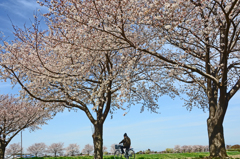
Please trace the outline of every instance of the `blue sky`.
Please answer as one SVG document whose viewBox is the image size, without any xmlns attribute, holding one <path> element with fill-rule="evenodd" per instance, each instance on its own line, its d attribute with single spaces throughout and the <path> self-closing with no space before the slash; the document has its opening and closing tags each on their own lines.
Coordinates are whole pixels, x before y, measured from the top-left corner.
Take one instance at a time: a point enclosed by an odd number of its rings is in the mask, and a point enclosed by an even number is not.
<svg viewBox="0 0 240 159">
<path fill-rule="evenodd" d="M 157 151 L 161 151 L 167 148 L 172 148 L 176 145 L 207 145 L 208 143 L 207 126 L 206 121 L 208 117 L 208 112 L 204 113 L 201 109 L 195 108 L 189 113 L 183 105 L 183 101 L 177 98 L 174 100 L 166 96 L 159 98 L 160 114 L 151 113 L 146 110 L 142 113 L 140 113 L 140 105 L 132 106 L 130 112 L 125 116 L 123 116 L 124 111 L 116 111 L 114 114 L 113 119 L 107 118 L 104 125 L 103 139 L 104 145 L 108 147 L 109 152 L 111 144 L 121 141 L 125 132 L 128 134 L 132 142 L 132 147 L 137 151 L 149 149 Z M 29 146 L 35 143 L 43 142 L 49 145 L 52 143 L 63 142 L 65 147 L 72 143 L 76 143 L 80 145 L 80 150 L 82 150 L 86 144 L 93 144 L 91 124 L 88 118 L 82 111 L 74 112 L 65 111 L 56 115 L 53 120 L 49 121 L 47 125 L 42 126 L 42 130 L 38 130 L 30 133 L 28 130 L 23 131 L 23 146 L 25 149 Z M 12 27 L 10 19 L 12 20 L 13 24 L 22 27 L 24 24 L 31 25 L 30 19 L 32 19 L 35 11 L 40 8 L 36 3 L 35 0 L 0 0 L 0 30 L 7 36 L 9 41 L 13 38 L 12 33 Z M 240 91 L 231 99 L 224 121 L 224 127 L 225 143 L 231 145 L 236 144 L 240 144 L 240 119 L 239 115 L 240 111 Z M 13 89 L 9 83 L 0 82 L 0 94 L 10 93 L 17 94 L 17 88 Z M 17 143 L 21 141 L 19 134 L 10 143 Z M 47 8 L 41 8 L 42 12 L 46 12 Z"/>
</svg>

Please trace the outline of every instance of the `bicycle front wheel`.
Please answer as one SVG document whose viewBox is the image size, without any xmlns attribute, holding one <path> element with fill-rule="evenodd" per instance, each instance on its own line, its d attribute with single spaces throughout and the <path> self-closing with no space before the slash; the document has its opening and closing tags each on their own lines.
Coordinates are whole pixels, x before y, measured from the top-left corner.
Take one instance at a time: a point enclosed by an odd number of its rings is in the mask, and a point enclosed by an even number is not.
<svg viewBox="0 0 240 159">
<path fill-rule="evenodd" d="M 128 159 L 135 159 L 135 152 L 133 150 L 129 150 L 128 153 Z"/>
<path fill-rule="evenodd" d="M 118 150 L 116 150 L 114 154 L 114 159 L 122 159 L 122 156 L 120 151 Z"/>
</svg>

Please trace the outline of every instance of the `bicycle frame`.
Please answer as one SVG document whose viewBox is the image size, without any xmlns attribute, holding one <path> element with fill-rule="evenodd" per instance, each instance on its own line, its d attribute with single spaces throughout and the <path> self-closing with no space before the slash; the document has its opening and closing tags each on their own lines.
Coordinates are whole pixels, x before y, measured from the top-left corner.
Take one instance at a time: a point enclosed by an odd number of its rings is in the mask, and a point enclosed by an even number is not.
<svg viewBox="0 0 240 159">
<path fill-rule="evenodd" d="M 134 154 L 133 154 L 135 159 L 135 152 L 134 152 L 133 148 L 129 148 L 128 151 L 127 150 L 124 151 L 124 157 L 126 157 L 126 159 L 129 159 L 129 157 L 132 157 L 132 154 L 126 153 L 130 151 L 133 151 Z M 119 144 L 119 145 L 115 145 L 115 153 L 114 154 L 118 151 L 119 151 L 121 156 L 122 156 L 122 153 L 121 153 L 121 147 L 123 147 L 123 145 L 122 144 Z M 118 147 L 116 148 L 116 147 Z M 122 158 L 122 157 L 121 157 Z"/>
</svg>

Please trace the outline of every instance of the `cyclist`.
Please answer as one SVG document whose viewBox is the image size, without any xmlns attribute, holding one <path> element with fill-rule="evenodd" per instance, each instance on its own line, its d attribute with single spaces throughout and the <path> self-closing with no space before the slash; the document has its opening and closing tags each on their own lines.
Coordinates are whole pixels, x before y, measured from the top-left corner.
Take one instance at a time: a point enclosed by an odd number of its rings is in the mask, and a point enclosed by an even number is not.
<svg viewBox="0 0 240 159">
<path fill-rule="evenodd" d="M 123 143 L 123 146 L 121 147 L 122 155 L 124 153 L 123 148 L 126 148 L 126 152 L 128 152 L 128 148 L 129 149 L 131 145 L 131 141 L 129 137 L 128 138 L 127 133 L 124 133 L 124 138 L 119 144 Z"/>
</svg>

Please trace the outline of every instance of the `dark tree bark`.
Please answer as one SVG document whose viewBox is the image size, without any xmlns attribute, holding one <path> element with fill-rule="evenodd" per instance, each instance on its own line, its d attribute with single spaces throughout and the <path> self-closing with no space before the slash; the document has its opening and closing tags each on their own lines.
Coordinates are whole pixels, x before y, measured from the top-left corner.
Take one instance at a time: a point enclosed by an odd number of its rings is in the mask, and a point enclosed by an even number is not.
<svg viewBox="0 0 240 159">
<path fill-rule="evenodd" d="M 103 125 L 106 118 L 108 114 L 110 109 L 111 99 L 111 94 L 112 93 L 108 92 L 108 99 L 104 113 L 102 109 L 99 109 L 97 113 L 97 120 L 93 120 L 93 122 L 92 122 L 94 126 L 94 132 L 92 136 L 93 137 L 94 151 L 94 159 L 102 159 L 103 157 L 103 137 L 102 139 L 103 133 Z M 100 108 L 104 107 L 103 106 L 103 105 L 99 107 Z"/>
<path fill-rule="evenodd" d="M 225 98 L 226 99 L 220 97 L 220 99 L 218 105 L 216 105 L 210 101 L 209 117 L 207 121 L 208 131 L 209 143 L 209 147 L 210 157 L 217 157 L 224 158 L 228 157 L 226 152 L 225 145 L 224 135 L 223 126 L 223 121 L 226 111 L 227 105 L 228 107 L 228 103 L 226 100 L 225 102 L 223 101 L 227 99 Z"/>
<path fill-rule="evenodd" d="M 6 147 L 6 143 L 5 145 L 4 143 L 0 141 L 0 159 L 4 159 Z"/>
<path fill-rule="evenodd" d="M 218 123 L 215 118 L 208 118 L 207 123 L 208 127 L 209 145 L 210 158 L 214 158 L 218 157 L 220 158 L 224 158 L 228 157 L 226 152 L 224 138 L 223 130 L 223 126 L 222 123 Z"/>
<path fill-rule="evenodd" d="M 218 85 L 210 80 L 208 80 L 208 88 L 210 88 L 210 92 L 208 97 L 209 99 L 209 117 L 207 121 L 208 131 L 209 142 L 209 146 L 210 158 L 214 158 L 218 157 L 220 158 L 224 158 L 228 157 L 226 151 L 225 144 L 223 127 L 223 123 L 226 112 L 228 105 L 229 100 L 227 90 L 227 74 L 228 70 L 227 66 L 228 60 L 228 54 L 226 50 L 226 47 L 228 42 L 225 36 L 221 36 L 222 35 L 226 35 L 226 24 L 222 25 L 223 26 L 220 26 L 220 44 L 224 43 L 225 45 L 220 46 L 221 50 L 220 57 L 220 64 L 222 65 L 221 69 L 222 73 L 222 76 L 219 87 Z M 215 76 L 216 78 L 216 74 L 212 73 Z M 218 90 L 220 94 L 218 96 Z"/>
<path fill-rule="evenodd" d="M 4 159 L 6 146 L 0 142 L 0 159 Z"/>
<path fill-rule="evenodd" d="M 219 118 L 223 118 L 225 112 L 221 111 L 221 109 L 223 108 L 219 107 L 213 113 L 214 109 L 210 109 L 210 115 L 207 121 L 208 132 L 209 142 L 209 146 L 210 158 L 217 157 L 221 158 L 225 158 L 228 157 L 226 152 L 225 145 L 224 135 L 223 128 L 223 120 L 219 120 Z M 215 112 L 215 115 L 211 115 L 214 114 Z M 219 104 L 222 105 L 224 104 Z"/>
<path fill-rule="evenodd" d="M 103 137 L 102 139 L 103 133 L 103 124 L 99 123 L 95 125 L 94 124 L 95 131 L 93 135 L 92 134 L 94 146 L 94 159 L 101 159 L 103 158 L 103 154 L 102 150 L 103 146 Z"/>
</svg>

